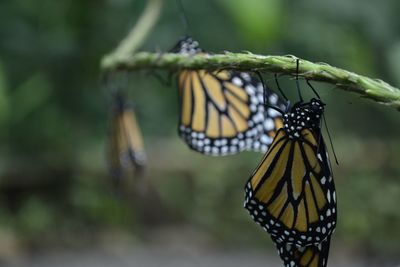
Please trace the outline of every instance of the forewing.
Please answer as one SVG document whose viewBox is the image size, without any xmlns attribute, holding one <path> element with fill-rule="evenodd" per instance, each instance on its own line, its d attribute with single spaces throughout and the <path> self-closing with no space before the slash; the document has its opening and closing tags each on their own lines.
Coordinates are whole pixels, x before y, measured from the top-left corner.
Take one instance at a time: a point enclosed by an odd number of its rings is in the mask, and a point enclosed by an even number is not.
<svg viewBox="0 0 400 267">
<path fill-rule="evenodd" d="M 309 130 L 303 130 L 301 139 L 290 139 L 282 128 L 278 132 L 270 149 L 250 179 L 246 187 L 246 197 L 245 206 L 255 220 L 268 231 L 276 242 L 285 242 L 305 246 L 319 243 L 333 232 L 336 222 L 336 199 L 333 181 L 329 167 L 329 162 L 324 148 L 324 144 L 321 135 L 317 136 Z"/>
<path fill-rule="evenodd" d="M 260 136 L 263 131 L 264 112 L 261 108 L 263 104 L 263 96 L 258 87 L 262 85 L 245 73 L 240 73 L 224 70 L 216 72 L 208 72 L 204 70 L 195 71 L 185 70 L 179 74 L 178 81 L 180 96 L 181 108 L 179 134 L 191 148 L 197 151 L 205 154 L 217 156 L 237 153 L 250 148 L 255 140 Z"/>
<path fill-rule="evenodd" d="M 110 171 L 115 180 L 120 181 L 125 175 L 129 174 L 133 175 L 137 171 L 142 169 L 146 162 L 146 157 L 144 149 L 142 136 L 133 111 L 127 107 L 122 110 L 118 110 L 114 111 L 111 120 L 109 139 L 109 159 Z"/>
</svg>

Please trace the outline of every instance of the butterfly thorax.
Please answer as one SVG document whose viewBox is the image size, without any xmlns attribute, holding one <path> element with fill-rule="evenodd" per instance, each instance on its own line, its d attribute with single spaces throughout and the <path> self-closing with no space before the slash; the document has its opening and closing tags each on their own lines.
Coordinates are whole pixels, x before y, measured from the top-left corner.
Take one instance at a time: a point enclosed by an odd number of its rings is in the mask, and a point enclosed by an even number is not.
<svg viewBox="0 0 400 267">
<path fill-rule="evenodd" d="M 204 51 L 199 47 L 199 43 L 191 38 L 192 37 L 184 37 L 179 41 L 171 51 L 175 53 L 183 54 L 187 54 L 191 55 L 202 52 Z"/>
<path fill-rule="evenodd" d="M 324 111 L 324 104 L 321 100 L 317 99 L 313 99 L 309 102 L 305 103 L 299 102 L 294 105 L 289 113 L 285 114 L 283 120 L 283 127 L 285 131 L 291 139 L 297 139 L 301 137 L 301 132 L 305 129 L 314 129 L 318 128 L 320 123 L 321 117 Z"/>
</svg>

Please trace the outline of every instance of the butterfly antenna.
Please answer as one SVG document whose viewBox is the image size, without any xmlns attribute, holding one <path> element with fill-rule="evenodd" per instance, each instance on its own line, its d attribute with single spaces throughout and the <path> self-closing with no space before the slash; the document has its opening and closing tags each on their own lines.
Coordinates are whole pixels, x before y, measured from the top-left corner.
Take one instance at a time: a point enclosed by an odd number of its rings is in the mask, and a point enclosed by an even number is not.
<svg viewBox="0 0 400 267">
<path fill-rule="evenodd" d="M 284 115 L 284 111 L 283 111 L 279 108 L 275 106 L 273 106 L 268 103 L 268 99 L 267 90 L 268 88 L 260 72 L 258 71 L 254 72 L 257 74 L 262 84 L 263 88 L 263 98 L 264 104 L 265 106 L 274 110 L 278 112 L 283 115 Z"/>
<path fill-rule="evenodd" d="M 276 85 L 280 93 L 285 100 L 286 101 L 288 101 L 288 99 L 281 88 L 279 84 L 277 75 L 276 73 L 274 74 Z"/>
<path fill-rule="evenodd" d="M 326 131 L 327 131 L 328 136 L 332 150 L 335 160 L 336 164 L 339 165 L 338 161 L 334 148 L 332 140 L 326 120 L 324 113 L 323 115 L 323 119 Z"/>
<path fill-rule="evenodd" d="M 266 103 L 265 106 L 268 108 L 270 108 L 278 112 L 282 115 L 283 115 L 286 113 L 283 111 L 279 108 L 275 106 L 273 106 L 269 104 Z"/>
<path fill-rule="evenodd" d="M 322 138 L 322 131 L 321 130 L 319 131 L 318 142 L 317 147 L 317 151 L 319 151 L 320 145 L 321 142 L 320 142 Z M 319 129 L 321 129 L 322 125 L 322 121 L 320 121 L 319 128 Z"/>
<path fill-rule="evenodd" d="M 263 101 L 266 106 L 267 104 L 267 97 L 268 99 L 267 93 L 267 89 L 266 84 L 260 72 L 259 71 L 255 71 L 255 72 L 259 78 L 261 82 L 263 89 Z"/>
<path fill-rule="evenodd" d="M 176 0 L 177 5 L 180 12 L 180 17 L 183 25 L 184 31 L 186 36 L 189 36 L 189 25 L 188 18 L 187 18 L 185 10 L 183 5 L 182 0 Z"/>
<path fill-rule="evenodd" d="M 300 89 L 298 74 L 299 74 L 299 59 L 296 59 L 296 84 L 299 97 L 301 102 L 303 102 L 303 100 Z"/>
<path fill-rule="evenodd" d="M 320 96 L 315 89 L 311 84 L 309 80 L 307 78 L 306 81 L 308 85 L 312 90 L 319 100 L 320 98 L 321 100 Z"/>
</svg>

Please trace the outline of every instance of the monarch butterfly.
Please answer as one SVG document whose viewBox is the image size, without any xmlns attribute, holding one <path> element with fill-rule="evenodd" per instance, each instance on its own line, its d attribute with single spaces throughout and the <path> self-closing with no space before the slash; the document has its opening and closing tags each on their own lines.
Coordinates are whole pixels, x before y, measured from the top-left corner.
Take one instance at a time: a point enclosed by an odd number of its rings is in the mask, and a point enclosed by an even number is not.
<svg viewBox="0 0 400 267">
<path fill-rule="evenodd" d="M 146 156 L 143 145 L 143 141 L 141 132 L 137 122 L 135 114 L 132 108 L 126 102 L 124 97 L 119 93 L 115 93 L 114 98 L 114 105 L 112 111 L 109 139 L 109 164 L 111 174 L 117 183 L 121 181 L 121 179 L 129 175 L 133 175 L 141 171 L 145 165 L 146 161 Z"/>
<path fill-rule="evenodd" d="M 298 101 L 283 117 L 284 128 L 279 129 L 270 148 L 259 165 L 250 178 L 245 187 L 245 207 L 256 222 L 260 224 L 271 236 L 275 243 L 282 244 L 292 244 L 302 247 L 319 244 L 330 236 L 336 225 L 336 194 L 329 160 L 325 145 L 321 134 L 320 123 L 324 110 L 324 103 L 319 99 L 313 99 L 309 102 Z"/>
<path fill-rule="evenodd" d="M 326 267 L 328 259 L 330 243 L 330 236 L 327 239 L 321 242 L 318 246 L 312 245 L 305 247 L 298 247 L 295 245 L 276 243 L 277 248 L 280 256 L 284 263 L 284 267 L 292 267 L 296 266 L 301 267 Z"/>
<path fill-rule="evenodd" d="M 283 107 L 283 103 L 276 93 L 266 89 L 264 96 L 264 89 L 262 83 L 252 77 L 248 73 L 225 70 L 210 72 L 206 70 L 191 70 L 185 69 L 179 72 L 177 81 L 180 99 L 180 109 L 179 134 L 191 149 L 207 155 L 219 156 L 238 153 L 244 150 L 249 150 L 265 152 L 271 143 L 276 132 L 282 125 L 281 114 L 272 108 L 265 108 L 264 101 L 265 97 L 268 105 Z M 200 53 L 206 54 L 199 46 L 198 42 L 188 36 L 179 41 L 172 52 L 191 55 Z"/>
</svg>

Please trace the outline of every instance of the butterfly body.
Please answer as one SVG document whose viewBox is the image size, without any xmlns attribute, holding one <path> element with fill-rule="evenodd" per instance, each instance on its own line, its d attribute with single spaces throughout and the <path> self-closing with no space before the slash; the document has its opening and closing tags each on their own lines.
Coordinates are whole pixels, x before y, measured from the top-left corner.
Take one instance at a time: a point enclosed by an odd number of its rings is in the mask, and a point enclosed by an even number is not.
<svg viewBox="0 0 400 267">
<path fill-rule="evenodd" d="M 283 129 L 284 129 L 290 139 L 299 139 L 301 135 L 302 130 L 307 129 L 311 129 L 315 131 L 318 131 L 319 124 L 322 114 L 324 110 L 322 102 L 316 100 L 309 103 L 305 103 L 299 102 L 292 108 L 291 112 L 284 115 Z"/>
<path fill-rule="evenodd" d="M 175 46 L 171 50 L 171 52 L 182 54 L 187 54 L 191 55 L 199 53 L 204 52 L 199 46 L 199 43 L 195 40 L 194 40 L 190 37 L 186 36 L 186 37 L 181 38 Z"/>
<path fill-rule="evenodd" d="M 127 104 L 123 96 L 117 93 L 114 97 L 114 105 L 112 110 L 110 130 L 108 146 L 109 152 L 109 162 L 110 172 L 117 184 L 124 177 L 136 174 L 142 171 L 146 163 L 146 155 L 144 149 L 142 136 L 133 108 Z"/>
<path fill-rule="evenodd" d="M 271 236 L 275 243 L 290 244 L 303 247 L 313 245 L 318 245 L 332 234 L 336 225 L 336 195 L 329 160 L 319 127 L 324 105 L 319 99 L 313 99 L 308 103 L 299 102 L 294 105 L 289 112 L 284 115 L 283 127 L 279 129 L 270 148 L 264 158 L 251 177 L 245 187 L 245 207 L 256 222 L 262 226 Z"/>
</svg>

